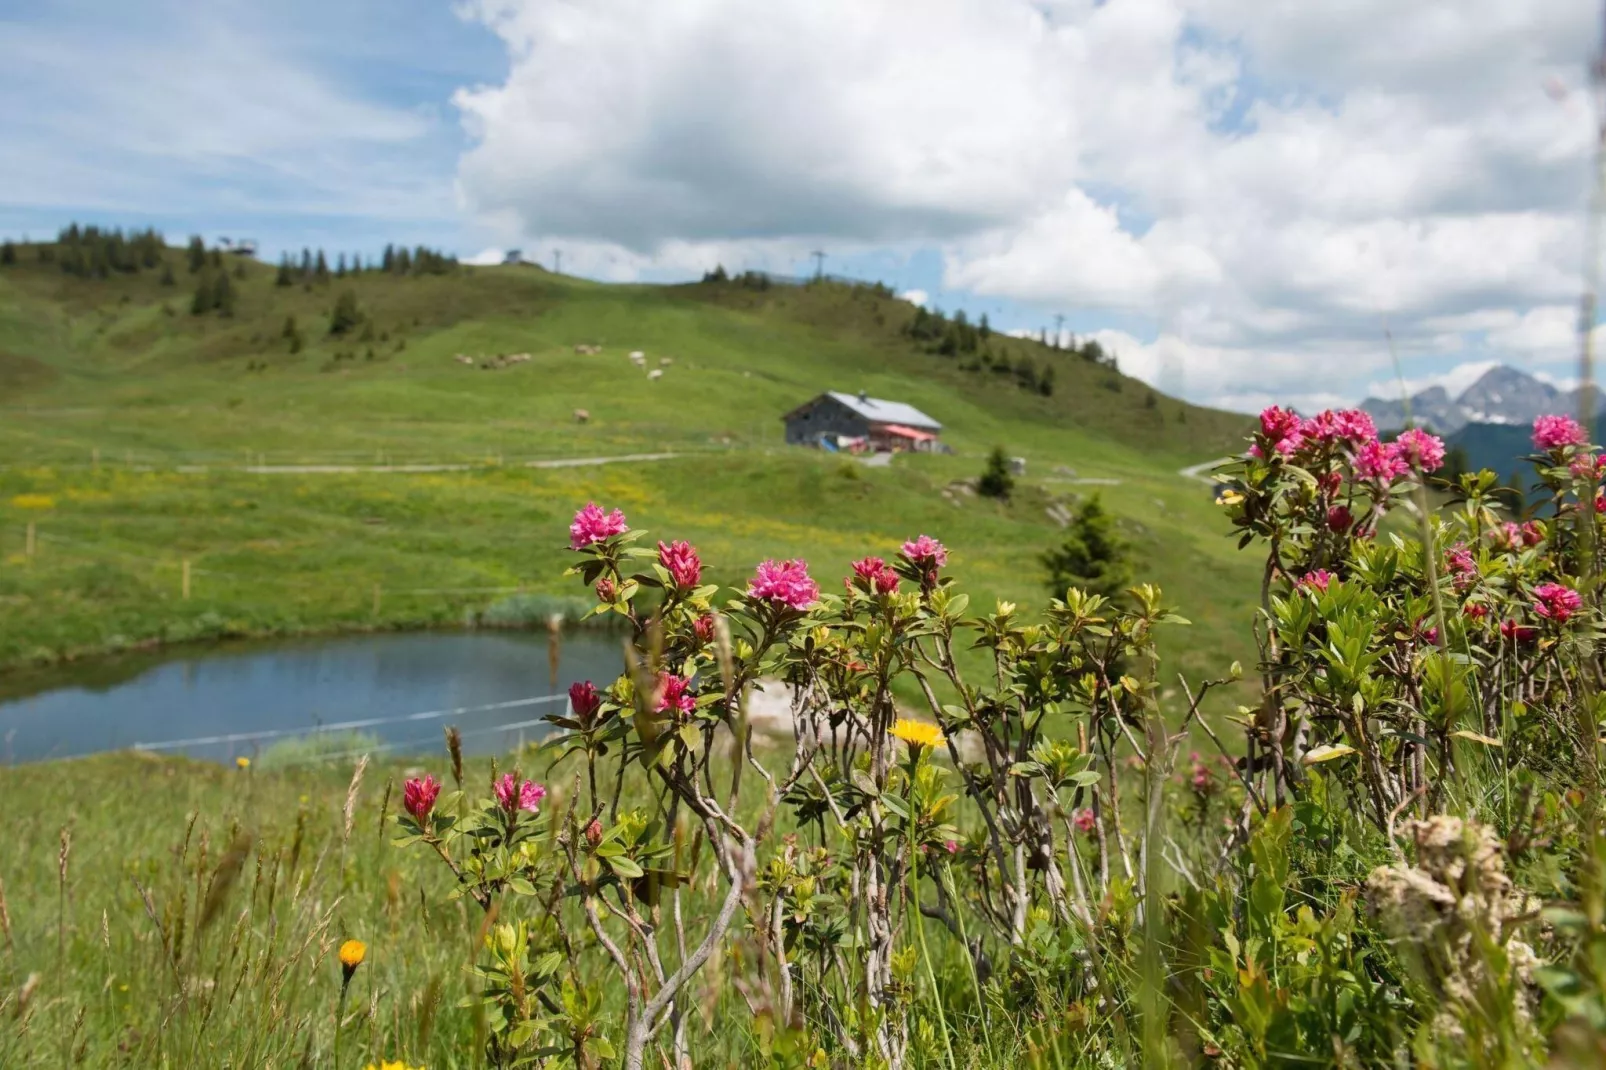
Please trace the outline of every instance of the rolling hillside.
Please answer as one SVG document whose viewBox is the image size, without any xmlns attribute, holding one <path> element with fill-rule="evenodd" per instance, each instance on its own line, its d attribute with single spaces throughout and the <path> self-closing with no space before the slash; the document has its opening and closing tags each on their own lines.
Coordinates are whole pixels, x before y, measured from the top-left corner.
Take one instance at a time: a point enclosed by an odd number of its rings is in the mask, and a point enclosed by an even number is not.
<svg viewBox="0 0 1606 1070">
<path fill-rule="evenodd" d="M 147 269 L 88 279 L 61 270 L 60 250 L 20 245 L 0 274 L 0 665 L 14 667 L 154 640 L 460 621 L 506 600 L 510 590 L 575 593 L 561 577 L 563 525 L 574 507 L 593 497 L 625 508 L 636 525 L 697 542 L 721 581 L 736 583 L 761 555 L 801 554 L 828 583 L 862 552 L 891 553 L 904 536 L 928 530 L 954 547 L 954 568 L 975 593 L 1041 605 L 1046 595 L 1036 557 L 1060 530 L 1049 511 L 1096 491 L 1121 518 L 1144 576 L 1161 583 L 1197 626 L 1181 641 L 1189 668 L 1206 671 L 1247 656 L 1254 567 L 1224 540 L 1206 488 L 1177 470 L 1235 448 L 1245 418 L 1186 405 L 1079 355 L 996 335 L 986 342 L 992 368 L 915 343 L 903 331 L 916 310 L 876 288 L 833 283 L 756 288 L 732 281 L 672 287 L 601 285 L 518 266 L 405 276 L 380 272 L 278 285 L 272 266 L 229 260 L 231 314 L 191 311 L 194 292 L 218 271 L 190 272 L 182 250 L 165 249 Z M 883 469 L 782 445 L 780 414 L 824 389 L 858 390 L 913 403 L 943 422 L 954 456 L 905 456 Z M 951 484 L 974 475 L 995 443 L 1028 460 L 1028 475 L 1008 505 L 978 498 Z M 461 464 L 467 469 L 424 472 L 251 472 L 260 465 Z M 528 468 L 527 460 L 673 452 L 675 458 L 602 467 Z M 1054 367 L 1052 396 L 1023 388 L 1010 366 Z M 625 356 L 639 348 L 663 377 L 652 381 Z M 331 334 L 332 317 L 344 294 L 350 329 Z M 181 598 L 184 561 L 191 562 L 191 598 Z M 38 533 L 31 559 L 23 542 L 29 521 Z"/>
</svg>

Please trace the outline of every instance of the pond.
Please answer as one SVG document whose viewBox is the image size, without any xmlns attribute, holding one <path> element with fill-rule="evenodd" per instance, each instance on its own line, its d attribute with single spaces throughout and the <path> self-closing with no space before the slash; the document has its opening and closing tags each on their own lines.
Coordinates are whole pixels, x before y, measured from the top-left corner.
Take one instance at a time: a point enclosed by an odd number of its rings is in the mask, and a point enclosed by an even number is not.
<svg viewBox="0 0 1606 1070">
<path fill-rule="evenodd" d="M 544 715 L 563 711 L 568 685 L 579 680 L 612 681 L 622 669 L 620 638 L 604 633 L 565 633 L 555 651 L 546 633 L 496 632 L 398 633 L 243 643 L 83 663 L 55 670 L 44 676 L 0 682 L 0 761 L 10 764 L 136 747 L 220 761 L 246 756 L 260 763 L 284 765 L 345 751 L 406 754 L 442 753 L 444 725 L 458 725 L 469 753 L 500 752 L 542 735 Z"/>
</svg>

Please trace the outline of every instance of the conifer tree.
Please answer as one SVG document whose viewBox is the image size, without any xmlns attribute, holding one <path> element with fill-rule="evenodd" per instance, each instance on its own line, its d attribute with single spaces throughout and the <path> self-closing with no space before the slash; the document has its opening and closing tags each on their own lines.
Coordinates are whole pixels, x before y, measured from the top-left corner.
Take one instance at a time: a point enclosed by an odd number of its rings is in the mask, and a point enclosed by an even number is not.
<svg viewBox="0 0 1606 1070">
<path fill-rule="evenodd" d="M 192 299 L 191 314 L 197 316 L 205 314 L 213 308 L 214 291 L 210 279 L 203 276 L 198 282 Z"/>
<path fill-rule="evenodd" d="M 187 258 L 189 273 L 194 274 L 202 270 L 206 262 L 206 251 L 203 239 L 199 235 L 190 237 L 187 249 Z"/>
<path fill-rule="evenodd" d="M 387 273 L 393 272 L 395 265 L 395 251 L 393 245 L 387 243 L 382 255 L 381 266 L 381 270 Z"/>
<path fill-rule="evenodd" d="M 293 282 L 291 262 L 287 253 L 281 256 L 275 280 L 276 287 L 289 287 Z"/>
<path fill-rule="evenodd" d="M 299 275 L 304 280 L 309 279 L 312 273 L 313 265 L 312 255 L 310 249 L 304 247 L 301 255 Z"/>
<path fill-rule="evenodd" d="M 170 264 L 164 261 L 160 278 L 160 286 L 169 287 L 176 285 L 176 281 Z"/>
<path fill-rule="evenodd" d="M 1002 446 L 996 446 L 990 455 L 985 469 L 977 484 L 977 492 L 984 496 L 1002 499 L 1007 499 L 1013 490 L 1014 479 L 1009 469 L 1008 459 Z"/>
<path fill-rule="evenodd" d="M 344 335 L 362 322 L 363 317 L 354 292 L 348 289 L 341 292 L 332 311 L 329 330 L 330 335 Z"/>
<path fill-rule="evenodd" d="M 314 274 L 315 280 L 321 283 L 326 283 L 330 277 L 330 273 L 325 255 L 321 248 L 316 255 Z"/>
<path fill-rule="evenodd" d="M 1115 597 L 1129 584 L 1130 576 L 1126 546 L 1116 532 L 1114 518 L 1103 509 L 1099 495 L 1094 495 L 1078 511 L 1061 546 L 1044 553 L 1041 559 L 1049 574 L 1048 586 L 1052 596 L 1063 598 L 1067 589 L 1073 587 L 1107 597 Z"/>
<path fill-rule="evenodd" d="M 15 264 L 17 258 L 15 245 L 9 239 L 0 245 L 0 264 L 9 265 Z"/>
<path fill-rule="evenodd" d="M 235 309 L 235 291 L 227 271 L 216 273 L 213 289 L 212 305 L 223 315 L 233 317 Z"/>
<path fill-rule="evenodd" d="M 343 278 L 347 275 L 346 254 L 342 252 L 338 254 L 335 272 L 335 276 L 339 278 Z"/>
</svg>

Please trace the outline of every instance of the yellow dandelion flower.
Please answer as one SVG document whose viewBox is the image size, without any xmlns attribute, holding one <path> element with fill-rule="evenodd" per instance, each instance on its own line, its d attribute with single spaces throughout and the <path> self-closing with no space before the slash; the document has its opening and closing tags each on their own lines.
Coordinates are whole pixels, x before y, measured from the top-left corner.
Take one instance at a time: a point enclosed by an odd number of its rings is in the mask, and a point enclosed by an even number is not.
<svg viewBox="0 0 1606 1070">
<path fill-rule="evenodd" d="M 905 718 L 898 718 L 890 730 L 892 735 L 908 744 L 911 748 L 924 747 L 935 747 L 946 741 L 939 726 L 931 723 Z"/>
<path fill-rule="evenodd" d="M 54 508 L 55 500 L 52 496 L 44 494 L 25 493 L 17 495 L 11 498 L 10 503 L 13 507 L 20 509 L 41 510 L 48 510 Z"/>
<path fill-rule="evenodd" d="M 249 758 L 244 756 L 240 756 L 235 759 L 236 767 L 242 770 L 245 770 L 249 768 L 251 763 Z"/>
</svg>

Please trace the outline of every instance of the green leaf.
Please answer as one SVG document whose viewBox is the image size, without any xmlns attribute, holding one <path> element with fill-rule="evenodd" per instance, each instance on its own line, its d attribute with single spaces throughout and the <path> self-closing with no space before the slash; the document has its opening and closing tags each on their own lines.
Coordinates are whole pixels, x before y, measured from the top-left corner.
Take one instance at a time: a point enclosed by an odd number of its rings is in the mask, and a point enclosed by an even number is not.
<svg viewBox="0 0 1606 1070">
<path fill-rule="evenodd" d="M 1332 745 L 1324 745 L 1313 748 L 1306 753 L 1302 760 L 1302 764 L 1307 766 L 1333 760 L 1355 753 L 1355 749 L 1347 744 L 1334 744 Z"/>
<path fill-rule="evenodd" d="M 626 856 L 619 856 L 606 859 L 607 863 L 620 878 L 634 879 L 644 876 L 644 870 L 637 862 Z"/>
</svg>

